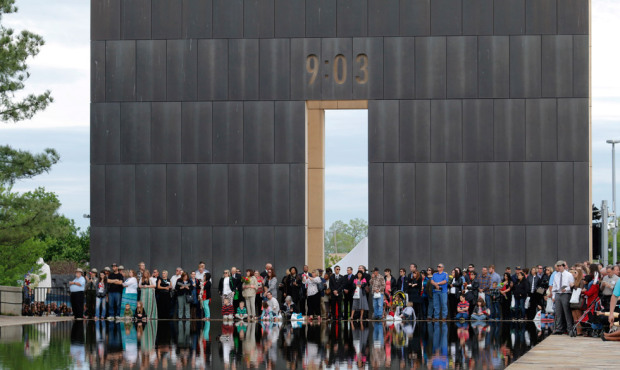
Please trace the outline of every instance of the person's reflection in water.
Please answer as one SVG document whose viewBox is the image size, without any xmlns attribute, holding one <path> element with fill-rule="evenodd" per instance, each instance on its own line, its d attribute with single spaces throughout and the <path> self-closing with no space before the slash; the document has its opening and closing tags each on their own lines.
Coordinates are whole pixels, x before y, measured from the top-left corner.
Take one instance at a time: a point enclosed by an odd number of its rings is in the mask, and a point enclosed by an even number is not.
<svg viewBox="0 0 620 370">
<path fill-rule="evenodd" d="M 385 361 L 385 350 L 384 345 L 383 326 L 383 322 L 374 322 L 373 325 L 373 343 L 372 352 L 370 357 L 371 361 L 371 366 L 374 368 L 382 367 Z"/>
<path fill-rule="evenodd" d="M 227 323 L 222 325 L 222 335 L 218 338 L 220 343 L 219 350 L 220 348 L 220 356 L 224 363 L 225 368 L 230 368 L 230 355 L 234 348 L 233 345 L 233 331 L 234 329 L 232 325 Z"/>
<path fill-rule="evenodd" d="M 364 322 L 360 321 L 359 323 L 353 323 L 353 345 L 355 349 L 355 354 L 354 361 L 357 365 L 358 369 L 364 367 L 367 362 L 369 353 L 368 344 L 369 328 L 365 327 Z"/>
<path fill-rule="evenodd" d="M 434 323 L 432 328 L 433 336 L 432 356 L 428 363 L 428 368 L 439 369 L 446 369 L 448 366 L 448 328 L 446 322 L 442 323 Z"/>
<path fill-rule="evenodd" d="M 91 368 L 96 365 L 96 352 L 97 354 L 96 348 L 97 344 L 96 339 L 96 323 L 93 321 L 88 321 L 86 324 L 85 349 L 86 360 Z"/>
<path fill-rule="evenodd" d="M 84 328 L 83 321 L 74 321 L 71 330 L 71 336 L 70 353 L 74 363 L 77 368 L 84 366 L 85 362 L 85 345 Z"/>
<path fill-rule="evenodd" d="M 211 321 L 206 321 L 202 324 L 204 324 L 202 336 L 202 341 L 203 353 L 204 363 L 207 367 L 211 367 L 212 360 L 211 355 L 211 348 L 210 335 Z"/>
</svg>

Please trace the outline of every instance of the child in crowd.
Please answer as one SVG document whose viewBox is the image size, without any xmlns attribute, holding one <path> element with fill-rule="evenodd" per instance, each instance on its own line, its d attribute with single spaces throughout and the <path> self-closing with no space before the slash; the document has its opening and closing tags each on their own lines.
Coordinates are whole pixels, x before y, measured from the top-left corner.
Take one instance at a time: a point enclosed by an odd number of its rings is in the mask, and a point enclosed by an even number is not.
<svg viewBox="0 0 620 370">
<path fill-rule="evenodd" d="M 485 300 L 481 298 L 479 298 L 477 302 L 477 305 L 473 312 L 471 316 L 473 320 L 486 320 L 488 317 L 490 313 L 488 308 L 486 308 Z"/>
<path fill-rule="evenodd" d="M 222 307 L 222 314 L 223 320 L 233 320 L 234 309 L 233 306 L 228 298 L 226 298 Z"/>
<path fill-rule="evenodd" d="M 141 321 L 145 323 L 147 319 L 147 315 L 144 309 L 143 302 L 138 300 L 136 310 L 134 314 L 134 320 L 139 322 Z"/>
<path fill-rule="evenodd" d="M 267 301 L 263 301 L 262 304 L 262 311 L 261 320 L 266 321 L 272 320 L 271 319 L 272 316 L 269 308 L 269 305 Z"/>
<path fill-rule="evenodd" d="M 456 319 L 459 320 L 467 320 L 469 317 L 469 303 L 466 299 L 466 295 L 465 294 L 461 294 L 459 303 L 457 305 L 457 310 Z"/>
<path fill-rule="evenodd" d="M 248 315 L 247 314 L 247 310 L 244 306 L 245 302 L 241 301 L 239 302 L 239 306 L 237 309 L 235 316 L 236 319 L 243 320 L 247 319 Z"/>
<path fill-rule="evenodd" d="M 133 318 L 134 314 L 129 303 L 128 302 L 125 306 L 124 314 L 123 315 L 124 319 L 128 319 L 130 320 Z"/>
<path fill-rule="evenodd" d="M 413 307 L 413 302 L 408 302 L 407 305 L 403 311 L 401 315 L 401 318 L 404 320 L 414 320 L 415 318 L 415 313 Z"/>
<path fill-rule="evenodd" d="M 490 289 L 489 294 L 491 298 L 491 303 L 492 307 L 491 318 L 494 319 L 499 320 L 500 318 L 501 307 L 500 306 L 500 298 L 501 294 L 497 282 L 493 282 L 492 284 L 492 288 Z"/>
<path fill-rule="evenodd" d="M 395 305 L 391 305 L 390 304 L 388 313 L 386 315 L 385 319 L 391 321 L 392 321 L 398 316 L 396 310 L 397 312 L 397 306 Z"/>
</svg>

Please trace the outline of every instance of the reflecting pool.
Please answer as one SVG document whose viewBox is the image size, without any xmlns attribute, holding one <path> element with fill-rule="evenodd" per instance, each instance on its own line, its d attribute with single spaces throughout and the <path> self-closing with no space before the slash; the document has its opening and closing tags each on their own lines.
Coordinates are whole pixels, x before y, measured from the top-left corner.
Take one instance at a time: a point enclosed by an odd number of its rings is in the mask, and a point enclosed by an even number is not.
<svg viewBox="0 0 620 370">
<path fill-rule="evenodd" d="M 182 321 L 154 321 L 139 324 L 107 322 L 75 321 L 0 328 L 0 369 L 132 368 L 184 369 L 188 368 L 211 369 L 267 368 L 272 369 L 338 369 L 409 368 L 504 368 L 526 352 L 548 334 L 549 329 L 537 327 L 533 322 L 447 323 L 443 322 L 391 323 L 378 322 L 354 323 L 349 322 L 313 324 L 289 323 L 239 323 L 231 325 L 220 322 Z"/>
</svg>

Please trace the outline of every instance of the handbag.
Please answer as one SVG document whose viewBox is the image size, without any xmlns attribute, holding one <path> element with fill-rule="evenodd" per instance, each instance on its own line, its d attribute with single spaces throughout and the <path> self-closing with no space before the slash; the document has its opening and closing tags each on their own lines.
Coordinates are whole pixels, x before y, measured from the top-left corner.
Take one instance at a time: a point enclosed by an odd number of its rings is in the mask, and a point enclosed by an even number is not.
<svg viewBox="0 0 620 370">
<path fill-rule="evenodd" d="M 191 294 L 186 294 L 185 297 L 187 303 L 190 304 L 194 303 L 193 300 L 193 298 Z"/>
<path fill-rule="evenodd" d="M 510 308 L 513 309 L 516 307 L 516 302 L 514 296 L 512 296 Z"/>
<path fill-rule="evenodd" d="M 485 293 L 481 292 L 478 294 L 478 299 L 486 300 L 485 299 Z"/>
<path fill-rule="evenodd" d="M 541 294 L 539 295 L 544 295 L 545 291 L 545 289 L 541 287 L 540 287 L 536 289 L 536 293 Z"/>
<path fill-rule="evenodd" d="M 530 297 L 527 297 L 525 301 L 524 307 L 526 308 L 524 309 L 529 309 L 530 305 Z"/>
<path fill-rule="evenodd" d="M 361 288 L 357 287 L 356 286 L 355 291 L 353 295 L 353 299 L 360 299 L 360 289 Z"/>
<path fill-rule="evenodd" d="M 579 304 L 580 302 L 580 298 L 582 289 L 581 288 L 577 288 L 573 290 L 570 301 L 568 302 L 571 304 Z"/>
<path fill-rule="evenodd" d="M 450 294 L 456 294 L 456 287 L 451 287 L 450 290 Z"/>
<path fill-rule="evenodd" d="M 554 307 L 553 300 L 550 298 L 548 298 L 546 303 L 546 307 L 545 309 L 546 313 L 554 313 Z"/>
<path fill-rule="evenodd" d="M 376 292 L 373 294 L 373 298 L 378 299 L 376 298 L 381 298 L 381 294 L 380 292 Z"/>
</svg>

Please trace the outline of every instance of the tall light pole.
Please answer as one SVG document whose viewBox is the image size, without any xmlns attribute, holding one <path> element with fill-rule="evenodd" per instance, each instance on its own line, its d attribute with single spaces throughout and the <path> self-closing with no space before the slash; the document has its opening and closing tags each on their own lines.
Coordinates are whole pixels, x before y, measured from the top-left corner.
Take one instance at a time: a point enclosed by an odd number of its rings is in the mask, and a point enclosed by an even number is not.
<svg viewBox="0 0 620 370">
<path fill-rule="evenodd" d="M 616 203 L 616 194 L 615 171 L 615 144 L 620 143 L 620 140 L 606 140 L 607 143 L 612 145 L 612 201 L 613 223 L 614 227 L 612 231 L 613 238 L 612 251 L 613 261 L 612 259 L 612 264 L 615 264 L 617 261 L 617 230 L 618 222 L 617 224 Z"/>
</svg>

